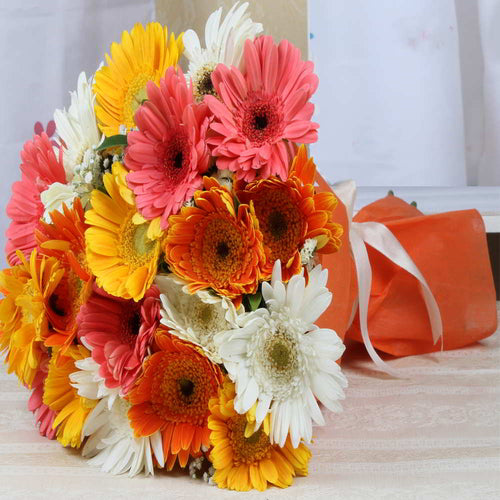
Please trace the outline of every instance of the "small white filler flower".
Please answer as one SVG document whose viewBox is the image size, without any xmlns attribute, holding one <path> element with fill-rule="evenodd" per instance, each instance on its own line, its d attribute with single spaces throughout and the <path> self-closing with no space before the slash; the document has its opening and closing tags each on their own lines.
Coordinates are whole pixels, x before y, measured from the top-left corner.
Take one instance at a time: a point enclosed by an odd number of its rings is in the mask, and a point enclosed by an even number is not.
<svg viewBox="0 0 500 500">
<path fill-rule="evenodd" d="M 234 406 L 238 413 L 244 414 L 256 403 L 256 427 L 260 425 L 270 409 L 271 415 L 271 440 L 283 446 L 289 433 L 293 446 L 297 447 L 302 439 L 310 443 L 312 436 L 312 421 L 319 425 L 325 425 L 318 401 L 335 413 L 342 410 L 339 400 L 344 399 L 344 389 L 348 383 L 337 362 L 345 348 L 341 340 L 333 330 L 317 327 L 314 323 L 329 306 L 332 296 L 326 287 L 328 272 L 319 265 L 311 270 L 307 286 L 303 275 L 294 275 L 287 284 L 282 282 L 280 261 L 276 261 L 273 270 L 271 283 L 263 282 L 262 293 L 267 307 L 242 315 L 238 318 L 239 328 L 218 334 L 215 339 L 220 355 L 231 378 L 236 384 L 236 395 Z"/>
<path fill-rule="evenodd" d="M 211 75 L 217 64 L 222 63 L 229 67 L 234 66 L 239 67 L 242 57 L 244 44 L 247 39 L 252 39 L 264 30 L 261 23 L 253 23 L 247 11 L 248 1 L 240 5 L 236 2 L 229 11 L 221 23 L 222 7 L 215 11 L 209 16 L 205 28 L 205 42 L 206 48 L 202 48 L 197 34 L 191 29 L 186 31 L 183 36 L 184 54 L 189 61 L 189 69 L 187 77 L 192 79 L 194 95 L 198 101 L 202 100 L 205 94 L 216 95 L 212 84 Z"/>
</svg>

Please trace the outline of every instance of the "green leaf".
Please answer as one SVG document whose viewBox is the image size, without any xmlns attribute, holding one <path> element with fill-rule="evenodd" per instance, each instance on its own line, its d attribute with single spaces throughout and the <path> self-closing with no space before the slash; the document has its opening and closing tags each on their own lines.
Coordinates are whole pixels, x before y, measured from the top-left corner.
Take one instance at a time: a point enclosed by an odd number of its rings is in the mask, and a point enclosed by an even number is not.
<svg viewBox="0 0 500 500">
<path fill-rule="evenodd" d="M 126 135 L 119 134 L 109 137 L 105 138 L 105 139 L 96 149 L 96 151 L 101 151 L 109 148 L 121 146 L 119 147 L 126 147 L 128 143 Z"/>
<path fill-rule="evenodd" d="M 387 195 L 390 196 L 394 196 L 394 192 L 393 190 L 389 190 Z"/>
<path fill-rule="evenodd" d="M 247 295 L 247 296 L 251 311 L 252 311 L 256 310 L 259 306 L 262 300 L 262 295 L 260 291 L 259 291 L 255 294 L 251 295 Z"/>
<path fill-rule="evenodd" d="M 415 207 L 417 207 L 417 202 L 415 201 L 413 201 L 409 204 Z"/>
</svg>

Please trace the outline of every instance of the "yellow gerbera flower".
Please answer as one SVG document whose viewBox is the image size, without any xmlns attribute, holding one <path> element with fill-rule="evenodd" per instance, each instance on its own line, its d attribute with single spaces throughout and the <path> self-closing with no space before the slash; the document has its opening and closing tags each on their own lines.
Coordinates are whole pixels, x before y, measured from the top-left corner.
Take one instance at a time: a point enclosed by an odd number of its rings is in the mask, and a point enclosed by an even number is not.
<svg viewBox="0 0 500 500">
<path fill-rule="evenodd" d="M 295 449 L 288 438 L 283 449 L 269 441 L 269 415 L 265 419 L 260 428 L 254 433 L 255 416 L 252 410 L 245 415 L 241 415 L 236 412 L 233 405 L 235 394 L 234 384 L 227 377 L 217 397 L 211 399 L 209 403 L 210 415 L 208 421 L 208 426 L 211 431 L 210 440 L 213 447 L 210 456 L 215 472 L 213 479 L 220 488 L 227 488 L 239 491 L 247 491 L 253 488 L 264 491 L 270 483 L 282 488 L 290 486 L 295 475 L 305 476 L 308 472 L 307 467 L 312 452 L 302 443 Z"/>
<path fill-rule="evenodd" d="M 52 427 L 57 430 L 56 437 L 63 446 L 80 447 L 82 440 L 82 430 L 86 419 L 91 410 L 95 407 L 97 400 L 92 400 L 79 396 L 76 389 L 71 385 L 70 374 L 78 370 L 74 362 L 90 356 L 90 351 L 81 345 L 71 345 L 66 349 L 65 353 L 58 356 L 52 356 L 49 366 L 48 374 L 44 386 L 43 402 L 52 410 L 58 412 Z"/>
<path fill-rule="evenodd" d="M 127 172 L 121 163 L 113 163 L 112 172 L 105 174 L 103 180 L 108 195 L 96 190 L 92 191 L 91 200 L 92 209 L 85 213 L 86 221 L 89 226 L 85 233 L 87 253 L 87 262 L 99 286 L 112 295 L 139 301 L 151 285 L 155 276 L 160 252 L 160 239 L 159 220 L 147 221 L 137 212 L 133 192 L 126 187 L 125 178 Z"/>
<path fill-rule="evenodd" d="M 161 77 L 163 77 L 168 67 L 176 66 L 183 50 L 182 34 L 176 39 L 173 33 L 169 37 L 167 28 L 156 22 L 147 24 L 146 29 L 140 24 L 136 24 L 130 32 L 123 31 L 120 45 L 115 42 L 111 45 L 111 56 L 105 55 L 107 65 L 100 68 L 96 73 L 95 78 L 94 91 L 96 95 L 96 102 L 95 110 L 101 131 L 108 137 L 119 133 L 120 125 L 125 125 L 128 131 L 135 126 L 134 115 L 139 105 L 147 98 L 146 85 L 148 81 L 153 81 L 158 85 Z"/>
<path fill-rule="evenodd" d="M 44 343 L 50 333 L 48 317 L 58 287 L 65 272 L 56 258 L 39 258 L 37 251 L 33 250 L 28 263 L 20 251 L 17 255 L 22 263 L 0 272 L 0 290 L 6 297 L 0 301 L 0 351 L 7 351 L 6 361 L 9 373 L 14 371 L 21 382 L 31 388 L 36 373 L 42 359 L 47 352 Z"/>
</svg>

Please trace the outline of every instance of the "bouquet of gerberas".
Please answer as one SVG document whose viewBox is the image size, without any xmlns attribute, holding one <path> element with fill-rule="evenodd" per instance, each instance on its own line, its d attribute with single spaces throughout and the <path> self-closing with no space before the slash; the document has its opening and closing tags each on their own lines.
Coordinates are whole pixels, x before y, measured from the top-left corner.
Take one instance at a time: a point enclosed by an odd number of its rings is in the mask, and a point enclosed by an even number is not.
<svg viewBox="0 0 500 500">
<path fill-rule="evenodd" d="M 327 271 L 318 264 L 318 256 L 338 250 L 342 228 L 331 218 L 337 202 L 333 194 L 315 190 L 315 167 L 303 144 L 316 141 L 318 125 L 311 121 L 314 106 L 308 101 L 319 83 L 311 63 L 301 61 L 299 50 L 286 41 L 276 44 L 270 36 L 258 36 L 263 27 L 251 21 L 244 5 L 234 6 L 222 21 L 220 8 L 207 19 L 205 49 L 192 30 L 177 38 L 158 23 L 135 27 L 111 47 L 111 55 L 90 80 L 81 73 L 68 110 L 55 111 L 56 147 L 43 132 L 26 143 L 21 154 L 22 179 L 14 184 L 8 212 L 12 222 L 7 232 L 9 268 L 1 272 L 0 343 L 8 367 L 32 393 L 29 403 L 43 435 L 82 450 L 92 463 L 111 473 L 153 473 L 155 468 L 189 467 L 191 476 L 203 476 L 223 488 L 242 490 L 291 485 L 293 476 L 307 474 L 313 423 L 324 425 L 320 404 L 338 412 L 346 381 L 336 362 L 345 348 L 335 332 L 315 325 L 333 297 L 326 287 Z M 179 65 L 182 54 L 190 61 L 186 77 Z"/>
</svg>

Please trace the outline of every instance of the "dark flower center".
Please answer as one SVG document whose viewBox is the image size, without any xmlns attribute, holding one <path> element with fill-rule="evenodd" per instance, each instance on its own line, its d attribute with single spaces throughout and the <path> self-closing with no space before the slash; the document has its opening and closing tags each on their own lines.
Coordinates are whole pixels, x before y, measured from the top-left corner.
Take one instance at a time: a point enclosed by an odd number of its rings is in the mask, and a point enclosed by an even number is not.
<svg viewBox="0 0 500 500">
<path fill-rule="evenodd" d="M 64 316 L 66 314 L 66 310 L 65 305 L 61 297 L 55 293 L 54 293 L 50 296 L 49 301 L 49 306 L 55 313 L 56 314 L 60 316 Z"/>
<path fill-rule="evenodd" d="M 241 133 L 255 145 L 260 146 L 269 141 L 274 142 L 282 135 L 285 124 L 283 110 L 283 105 L 280 99 L 276 97 L 272 97 L 256 95 L 250 95 L 248 100 L 237 113 L 239 118 L 241 129 Z"/>
<path fill-rule="evenodd" d="M 141 325 L 141 321 L 140 306 L 136 305 L 131 307 L 126 308 L 124 307 L 121 320 L 121 342 L 132 346 L 136 344 L 137 339 L 136 338 L 139 334 Z"/>
<path fill-rule="evenodd" d="M 176 169 L 178 169 L 182 168 L 183 164 L 183 155 L 182 151 L 179 151 L 175 156 L 172 161 L 173 165 Z"/>
<path fill-rule="evenodd" d="M 213 74 L 210 72 L 206 72 L 200 80 L 198 84 L 198 93 L 201 95 L 215 95 L 215 92 L 211 76 Z"/>
<path fill-rule="evenodd" d="M 172 134 L 163 145 L 164 149 L 163 158 L 163 162 L 165 169 L 165 175 L 169 178 L 171 182 L 175 184 L 180 181 L 184 174 L 184 168 L 190 163 L 190 149 L 189 140 L 184 130 L 180 129 Z"/>
<path fill-rule="evenodd" d="M 268 225 L 270 232 L 274 239 L 279 240 L 286 233 L 287 229 L 287 223 L 285 215 L 281 211 L 273 210 L 269 215 L 268 221 Z"/>
<path fill-rule="evenodd" d="M 261 440 L 262 434 L 262 428 L 260 428 L 250 436 L 245 438 L 246 443 L 251 445 L 252 444 L 256 444 Z"/>
<path fill-rule="evenodd" d="M 254 125 L 255 129 L 260 130 L 261 130 L 265 129 L 268 125 L 268 119 L 266 115 L 256 115 L 254 118 Z"/>
<path fill-rule="evenodd" d="M 191 380 L 184 378 L 182 378 L 178 380 L 179 388 L 183 396 L 187 398 L 193 394 L 195 386 L 193 382 Z"/>
<path fill-rule="evenodd" d="M 140 311 L 136 311 L 129 319 L 128 324 L 128 330 L 130 334 L 135 336 L 139 334 L 139 332 L 141 324 L 141 318 L 139 312 Z"/>
<path fill-rule="evenodd" d="M 229 247 L 226 242 L 222 242 L 224 241 L 218 243 L 216 251 L 219 257 L 224 258 L 226 258 L 229 254 Z"/>
</svg>

